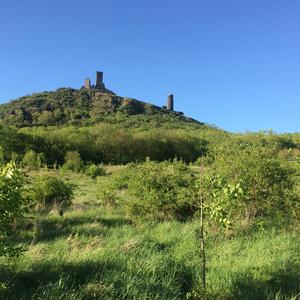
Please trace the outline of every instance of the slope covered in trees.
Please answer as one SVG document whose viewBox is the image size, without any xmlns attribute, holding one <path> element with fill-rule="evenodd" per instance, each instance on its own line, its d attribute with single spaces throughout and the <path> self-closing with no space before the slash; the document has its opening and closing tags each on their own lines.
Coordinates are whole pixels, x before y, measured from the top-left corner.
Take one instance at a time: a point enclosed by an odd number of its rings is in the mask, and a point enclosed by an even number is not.
<svg viewBox="0 0 300 300">
<path fill-rule="evenodd" d="M 0 106 L 0 117 L 6 124 L 18 126 L 41 125 L 79 124 L 81 125 L 95 123 L 103 120 L 106 116 L 117 113 L 128 115 L 143 115 L 152 116 L 151 120 L 157 116 L 162 116 L 166 115 L 171 118 L 182 122 L 195 123 L 200 123 L 192 119 L 184 117 L 181 113 L 172 112 L 160 107 L 131 98 L 121 97 L 112 92 L 107 90 L 103 91 L 95 89 L 88 90 L 83 88 L 79 90 L 68 88 L 60 88 L 55 91 L 39 93 L 34 94 L 29 96 L 25 96 L 6 104 Z"/>
<path fill-rule="evenodd" d="M 14 158 L 21 162 L 28 151 L 34 151 L 39 158 L 40 163 L 50 166 L 63 164 L 68 151 L 77 151 L 84 162 L 103 163 L 111 163 L 115 164 L 142 161 L 148 157 L 152 159 L 161 161 L 167 159 L 179 158 L 187 162 L 195 161 L 200 155 L 206 153 L 209 137 L 213 132 L 215 136 L 223 136 L 224 132 L 187 117 L 181 113 L 169 111 L 163 108 L 130 98 L 120 97 L 108 90 L 102 91 L 95 89 L 88 90 L 83 88 L 79 90 L 67 88 L 62 88 L 52 92 L 37 93 L 30 96 L 25 96 L 6 104 L 0 105 L 0 132 L 1 138 L 0 145 L 4 149 L 6 159 Z"/>
</svg>

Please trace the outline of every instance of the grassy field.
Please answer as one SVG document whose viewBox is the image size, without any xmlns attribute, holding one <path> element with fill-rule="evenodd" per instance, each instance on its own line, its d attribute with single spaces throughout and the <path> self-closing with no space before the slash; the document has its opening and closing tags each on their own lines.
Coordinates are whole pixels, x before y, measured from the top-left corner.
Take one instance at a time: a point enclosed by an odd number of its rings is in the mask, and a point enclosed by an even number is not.
<svg viewBox="0 0 300 300">
<path fill-rule="evenodd" d="M 74 204 L 62 217 L 55 214 L 39 218 L 38 228 L 24 234 L 19 242 L 30 242 L 29 250 L 16 259 L 0 258 L 0 299 L 7 299 L 300 299 L 300 239 L 298 231 L 269 229 L 226 236 L 222 233 L 211 230 L 207 236 L 207 291 L 204 293 L 201 287 L 198 230 L 198 220 L 193 220 L 183 223 L 173 221 L 160 223 L 135 223 L 117 208 L 113 207 L 103 206 L 97 196 L 98 190 L 109 182 L 109 175 L 94 180 L 82 174 L 64 173 L 64 177 L 77 186 Z M 118 172 L 121 167 L 112 167 L 106 170 L 110 173 Z M 31 171 L 31 177 L 44 172 L 53 173 L 53 171 Z"/>
</svg>

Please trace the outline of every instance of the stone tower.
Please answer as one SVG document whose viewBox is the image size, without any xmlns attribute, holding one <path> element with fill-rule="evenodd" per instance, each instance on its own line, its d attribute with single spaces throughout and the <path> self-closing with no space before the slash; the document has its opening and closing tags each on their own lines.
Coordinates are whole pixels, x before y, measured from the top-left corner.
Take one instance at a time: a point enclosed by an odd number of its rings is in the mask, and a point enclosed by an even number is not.
<svg viewBox="0 0 300 300">
<path fill-rule="evenodd" d="M 86 78 L 84 82 L 84 86 L 86 89 L 90 89 L 91 87 L 91 80 L 88 78 Z"/>
<path fill-rule="evenodd" d="M 169 94 L 168 96 L 167 103 L 167 110 L 172 111 L 174 110 L 174 98 L 173 94 Z"/>
<path fill-rule="evenodd" d="M 103 79 L 103 72 L 101 72 L 97 71 L 96 74 L 96 81 L 95 88 L 104 88 Z"/>
</svg>

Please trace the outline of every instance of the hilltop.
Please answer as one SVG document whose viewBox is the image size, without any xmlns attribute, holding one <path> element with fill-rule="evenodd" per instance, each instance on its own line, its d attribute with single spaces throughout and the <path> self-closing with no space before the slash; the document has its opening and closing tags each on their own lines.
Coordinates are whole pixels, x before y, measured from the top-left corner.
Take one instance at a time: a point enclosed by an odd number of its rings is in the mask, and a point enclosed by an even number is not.
<svg viewBox="0 0 300 300">
<path fill-rule="evenodd" d="M 83 87 L 79 89 L 67 88 L 60 88 L 55 91 L 50 91 L 32 94 L 32 95 L 21 97 L 8 103 L 0 105 L 0 118 L 5 124 L 22 127 L 27 126 L 37 126 L 69 124 L 80 125 L 94 124 L 114 116 L 127 115 L 125 116 L 142 115 L 149 120 L 165 117 L 170 120 L 186 123 L 192 123 L 202 125 L 204 124 L 191 118 L 185 117 L 182 113 L 168 110 L 166 107 L 161 107 L 131 98 L 118 96 L 110 90 L 93 88 L 89 89 Z"/>
</svg>

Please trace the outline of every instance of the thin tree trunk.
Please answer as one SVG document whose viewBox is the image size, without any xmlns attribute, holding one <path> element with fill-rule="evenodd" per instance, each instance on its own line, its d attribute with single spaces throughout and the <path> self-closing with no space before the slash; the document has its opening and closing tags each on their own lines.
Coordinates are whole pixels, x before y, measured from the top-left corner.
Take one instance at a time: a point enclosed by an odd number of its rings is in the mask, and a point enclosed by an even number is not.
<svg viewBox="0 0 300 300">
<path fill-rule="evenodd" d="M 202 280 L 203 288 L 206 289 L 206 265 L 205 248 L 205 244 L 204 225 L 204 201 L 202 185 L 203 183 L 203 178 L 204 166 L 203 157 L 202 155 L 202 160 L 201 167 L 199 191 L 200 197 L 200 246 L 201 262 L 202 276 Z"/>
</svg>

